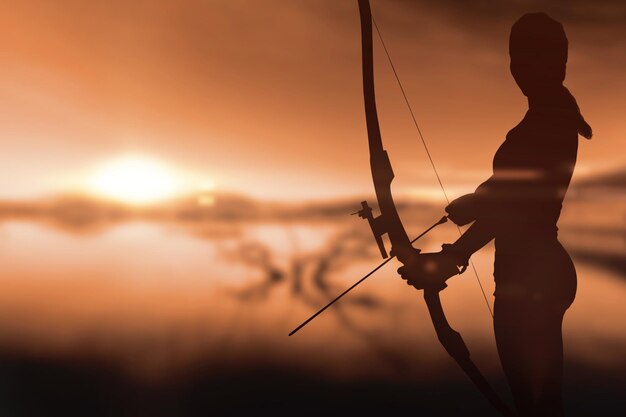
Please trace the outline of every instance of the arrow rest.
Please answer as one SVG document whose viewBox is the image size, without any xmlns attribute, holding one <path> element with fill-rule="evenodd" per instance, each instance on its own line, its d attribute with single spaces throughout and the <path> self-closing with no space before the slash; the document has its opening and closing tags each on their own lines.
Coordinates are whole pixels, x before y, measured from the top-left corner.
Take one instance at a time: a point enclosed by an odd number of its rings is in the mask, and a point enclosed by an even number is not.
<svg viewBox="0 0 626 417">
<path fill-rule="evenodd" d="M 368 221 L 370 227 L 381 254 L 384 259 L 388 258 L 388 254 L 385 247 L 382 237 L 387 231 L 383 219 L 382 215 L 375 217 L 373 216 L 372 209 L 369 205 L 367 201 L 361 201 L 362 209 L 357 212 L 358 216 Z"/>
</svg>

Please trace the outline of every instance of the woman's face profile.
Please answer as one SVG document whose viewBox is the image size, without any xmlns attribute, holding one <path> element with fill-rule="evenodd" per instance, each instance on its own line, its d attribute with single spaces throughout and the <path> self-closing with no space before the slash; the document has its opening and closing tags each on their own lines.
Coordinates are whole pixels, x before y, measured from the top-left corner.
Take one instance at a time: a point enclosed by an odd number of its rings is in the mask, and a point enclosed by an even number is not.
<svg viewBox="0 0 626 417">
<path fill-rule="evenodd" d="M 516 83 L 524 95 L 528 97 L 531 93 L 533 84 L 532 77 L 527 76 L 524 71 L 520 69 L 520 63 L 515 63 L 513 58 L 511 58 L 510 65 L 510 71 Z"/>
</svg>

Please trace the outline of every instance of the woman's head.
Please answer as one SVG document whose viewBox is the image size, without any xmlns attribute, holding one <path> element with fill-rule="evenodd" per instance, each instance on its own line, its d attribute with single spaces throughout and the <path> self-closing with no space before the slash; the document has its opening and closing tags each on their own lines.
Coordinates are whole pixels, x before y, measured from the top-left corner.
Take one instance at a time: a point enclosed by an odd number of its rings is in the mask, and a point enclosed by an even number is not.
<svg viewBox="0 0 626 417">
<path fill-rule="evenodd" d="M 510 69 L 514 78 L 524 95 L 537 102 L 552 103 L 559 102 L 558 107 L 564 107 L 572 109 L 578 133 L 588 139 L 592 138 L 592 129 L 583 117 L 575 99 L 563 85 L 565 77 L 568 54 L 568 41 L 562 25 L 544 13 L 528 13 L 521 17 L 512 27 L 509 41 Z"/>
<path fill-rule="evenodd" d="M 510 67 L 513 76 L 524 94 L 530 96 L 555 89 L 561 86 L 565 77 L 568 52 L 568 41 L 562 25 L 544 13 L 528 13 L 521 17 L 512 27 L 509 41 Z"/>
</svg>

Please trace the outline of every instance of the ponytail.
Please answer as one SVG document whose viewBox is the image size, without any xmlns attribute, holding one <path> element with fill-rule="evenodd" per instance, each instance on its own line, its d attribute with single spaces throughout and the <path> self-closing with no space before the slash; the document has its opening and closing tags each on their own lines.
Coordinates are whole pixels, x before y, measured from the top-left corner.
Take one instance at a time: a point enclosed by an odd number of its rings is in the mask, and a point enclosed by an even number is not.
<svg viewBox="0 0 626 417">
<path fill-rule="evenodd" d="M 579 134 L 587 139 L 591 139 L 593 134 L 591 126 L 588 124 L 582 115 L 579 107 L 575 98 L 567 88 L 563 87 L 565 93 L 567 97 L 573 105 L 576 110 L 577 116 L 577 128 Z"/>
</svg>

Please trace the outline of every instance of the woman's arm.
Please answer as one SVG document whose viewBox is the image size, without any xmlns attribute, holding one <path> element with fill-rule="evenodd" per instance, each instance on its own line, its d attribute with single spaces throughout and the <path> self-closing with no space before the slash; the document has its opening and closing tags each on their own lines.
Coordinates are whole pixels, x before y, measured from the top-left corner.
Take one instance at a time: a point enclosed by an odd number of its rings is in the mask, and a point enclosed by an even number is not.
<svg viewBox="0 0 626 417">
<path fill-rule="evenodd" d="M 497 189 L 499 184 L 496 180 L 494 174 L 491 177 L 478 186 L 475 192 L 470 194 L 464 195 L 452 201 L 445 209 L 448 214 L 449 219 L 459 226 L 463 226 L 472 222 L 482 217 L 489 216 L 494 203 L 497 203 Z"/>
<path fill-rule="evenodd" d="M 479 219 L 473 223 L 470 227 L 456 242 L 451 245 L 446 245 L 446 250 L 449 251 L 457 256 L 459 260 L 463 261 L 466 266 L 472 254 L 479 250 L 494 238 L 494 229 L 493 224 L 487 221 Z"/>
</svg>

